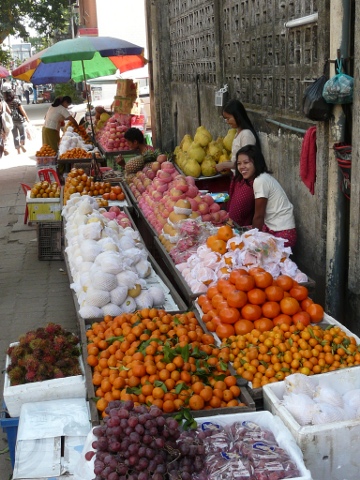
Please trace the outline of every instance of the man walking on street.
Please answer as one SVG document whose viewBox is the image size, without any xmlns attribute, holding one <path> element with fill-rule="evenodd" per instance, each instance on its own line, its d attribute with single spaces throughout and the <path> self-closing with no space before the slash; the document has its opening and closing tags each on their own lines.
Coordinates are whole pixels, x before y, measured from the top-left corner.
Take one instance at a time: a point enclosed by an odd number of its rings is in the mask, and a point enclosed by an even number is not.
<svg viewBox="0 0 360 480">
<path fill-rule="evenodd" d="M 30 84 L 26 83 L 24 85 L 24 95 L 28 106 L 30 103 L 30 91 L 31 87 Z"/>
</svg>

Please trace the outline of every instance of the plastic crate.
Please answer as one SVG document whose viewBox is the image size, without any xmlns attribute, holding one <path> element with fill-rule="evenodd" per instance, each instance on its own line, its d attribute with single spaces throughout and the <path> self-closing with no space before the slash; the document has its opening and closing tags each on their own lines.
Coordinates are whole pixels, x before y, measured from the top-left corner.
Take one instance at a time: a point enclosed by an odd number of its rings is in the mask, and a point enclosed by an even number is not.
<svg viewBox="0 0 360 480">
<path fill-rule="evenodd" d="M 6 434 L 7 438 L 8 445 L 12 469 L 14 469 L 15 459 L 15 454 L 17 434 L 19 422 L 19 417 L 10 417 L 6 410 L 6 406 L 3 402 L 3 409 L 0 413 L 0 425 L 4 433 Z"/>
<path fill-rule="evenodd" d="M 45 223 L 39 222 L 37 225 L 38 255 L 39 260 L 63 260 L 62 245 L 62 221 L 58 222 Z"/>
<path fill-rule="evenodd" d="M 37 166 L 55 166 L 56 164 L 57 156 L 45 156 L 43 157 L 36 157 L 36 162 Z"/>
</svg>

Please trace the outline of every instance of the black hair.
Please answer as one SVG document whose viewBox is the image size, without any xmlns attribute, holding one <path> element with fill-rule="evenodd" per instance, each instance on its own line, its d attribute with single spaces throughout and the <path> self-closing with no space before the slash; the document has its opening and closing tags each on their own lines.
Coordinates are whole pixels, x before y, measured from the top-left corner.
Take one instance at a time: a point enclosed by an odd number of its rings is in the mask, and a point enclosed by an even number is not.
<svg viewBox="0 0 360 480">
<path fill-rule="evenodd" d="M 236 157 L 235 180 L 240 180 L 243 178 L 237 167 L 238 156 L 241 154 L 247 155 L 252 161 L 254 165 L 255 169 L 255 178 L 259 176 L 262 173 L 272 173 L 268 168 L 264 157 L 261 151 L 257 146 L 251 145 L 246 145 L 237 151 Z"/>
<path fill-rule="evenodd" d="M 256 140 L 256 145 L 261 151 L 261 146 L 260 141 L 253 125 L 249 118 L 245 108 L 243 104 L 239 100 L 233 99 L 228 102 L 223 109 L 223 113 L 226 113 L 233 116 L 236 122 L 237 126 L 243 130 L 248 128 L 252 132 Z"/>
<path fill-rule="evenodd" d="M 145 144 L 145 139 L 143 134 L 141 130 L 137 128 L 133 127 L 131 128 L 130 128 L 125 132 L 124 137 L 127 140 L 132 142 L 136 141 L 140 144 Z"/>
<path fill-rule="evenodd" d="M 13 91 L 11 90 L 7 90 L 4 94 L 5 101 L 12 101 L 15 97 L 15 95 Z"/>
<path fill-rule="evenodd" d="M 65 100 L 68 104 L 72 104 L 72 100 L 70 96 L 61 96 L 56 98 L 52 104 L 53 107 L 56 107 L 62 105 Z"/>
</svg>

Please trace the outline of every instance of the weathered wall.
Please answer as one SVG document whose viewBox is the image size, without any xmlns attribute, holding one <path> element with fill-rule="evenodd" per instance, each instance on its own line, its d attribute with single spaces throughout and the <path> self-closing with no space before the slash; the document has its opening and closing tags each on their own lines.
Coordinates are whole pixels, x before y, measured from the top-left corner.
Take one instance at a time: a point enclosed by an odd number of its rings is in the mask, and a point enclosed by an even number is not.
<svg viewBox="0 0 360 480">
<path fill-rule="evenodd" d="M 299 158 L 304 131 L 312 125 L 301 113 L 302 94 L 306 86 L 322 72 L 325 60 L 328 56 L 329 14 L 329 1 L 303 0 L 159 0 L 147 2 L 149 25 L 149 42 L 152 47 L 152 61 L 154 110 L 156 114 L 155 129 L 157 144 L 165 150 L 172 150 L 186 133 L 194 134 L 197 127 L 201 124 L 207 127 L 215 137 L 226 133 L 226 126 L 222 119 L 221 108 L 214 106 L 214 93 L 226 84 L 229 88 L 229 98 L 238 98 L 244 103 L 260 135 L 266 159 L 275 176 L 283 186 L 294 206 L 299 235 L 298 244 L 294 251 L 294 257 L 300 267 L 317 282 L 317 300 L 324 302 L 327 184 L 327 164 L 328 160 L 327 125 L 318 125 L 318 157 L 315 196 L 311 195 L 299 178 Z M 294 28 L 284 27 L 286 21 L 316 13 L 320 13 L 318 22 Z"/>
</svg>

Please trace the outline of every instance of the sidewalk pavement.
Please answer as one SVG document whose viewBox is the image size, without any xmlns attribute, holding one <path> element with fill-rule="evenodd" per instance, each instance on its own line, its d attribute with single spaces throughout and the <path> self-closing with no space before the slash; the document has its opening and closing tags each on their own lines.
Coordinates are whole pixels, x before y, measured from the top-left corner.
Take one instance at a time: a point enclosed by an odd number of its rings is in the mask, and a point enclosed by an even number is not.
<svg viewBox="0 0 360 480">
<path fill-rule="evenodd" d="M 13 147 L 11 137 L 10 155 L 0 158 L 0 323 L 1 327 L 0 344 L 0 362 L 2 372 L 5 365 L 6 351 L 10 343 L 17 341 L 20 335 L 28 331 L 45 325 L 50 322 L 58 323 L 70 331 L 78 332 L 76 314 L 64 261 L 38 261 L 36 225 L 29 226 L 24 224 L 25 198 L 20 183 L 25 183 L 31 186 L 36 181 L 36 171 L 35 152 L 41 147 L 40 128 L 36 127 L 36 139 L 26 143 L 27 152 L 19 155 Z M 0 479 L 5 480 L 11 478 L 11 465 L 8 453 L 2 451 L 7 448 L 6 435 L 0 429 Z M 0 384 L 1 392 L 3 392 L 4 375 L 2 373 Z"/>
</svg>

